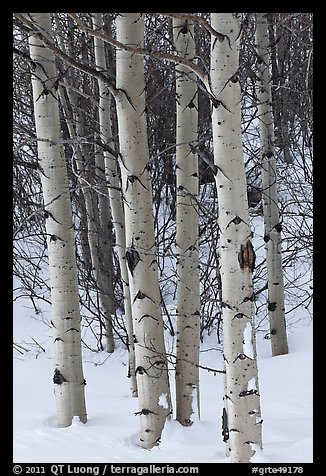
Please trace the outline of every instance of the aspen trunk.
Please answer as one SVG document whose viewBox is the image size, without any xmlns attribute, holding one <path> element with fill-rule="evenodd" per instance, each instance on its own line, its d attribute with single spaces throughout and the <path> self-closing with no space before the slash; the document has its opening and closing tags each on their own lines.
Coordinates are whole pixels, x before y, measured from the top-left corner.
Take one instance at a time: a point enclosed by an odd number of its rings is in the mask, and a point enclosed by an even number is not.
<svg viewBox="0 0 326 476">
<path fill-rule="evenodd" d="M 124 303 L 124 312 L 128 339 L 129 361 L 128 375 L 130 379 L 130 387 L 132 396 L 137 398 L 137 383 L 135 373 L 135 355 L 133 333 L 133 325 L 132 320 L 128 273 L 125 256 L 126 251 L 125 224 L 124 212 L 121 192 L 119 191 L 120 185 L 119 173 L 117 159 L 108 152 L 104 151 L 104 166 L 110 201 L 114 229 L 115 231 L 115 245 L 118 256 L 123 287 Z M 100 98 L 99 105 L 100 139 L 105 145 L 111 141 L 112 133 L 112 128 L 110 115 L 111 105 L 111 96 L 102 81 L 98 81 Z M 107 71 L 107 63 L 105 53 L 104 42 L 100 39 L 94 36 L 94 43 L 95 59 L 97 68 L 102 71 Z M 93 13 L 93 28 L 101 28 L 103 24 L 101 13 Z"/>
<path fill-rule="evenodd" d="M 92 267 L 92 271 L 97 290 L 100 308 L 103 321 L 101 320 L 104 330 L 105 346 L 105 350 L 111 354 L 114 350 L 114 341 L 112 325 L 112 316 L 115 310 L 113 292 L 113 280 L 112 241 L 109 236 L 111 232 L 110 226 L 109 209 L 105 210 L 109 205 L 105 197 L 101 193 L 107 193 L 103 186 L 99 186 L 94 179 L 94 172 L 89 174 L 89 167 L 85 164 L 87 161 L 87 155 L 81 143 L 75 147 L 76 157 L 76 166 L 79 176 L 79 180 L 85 203 L 87 218 L 87 231 Z M 76 131 L 77 137 L 84 137 L 83 118 L 79 112 L 75 114 Z M 95 156 L 95 169 L 98 170 L 104 169 L 103 159 L 98 152 Z M 68 92 L 71 103 L 77 106 L 75 92 Z M 108 235 L 108 240 L 105 247 L 103 242 L 104 234 Z M 98 194 L 91 186 L 102 189 Z M 102 339 L 101 340 L 101 349 L 103 348 Z M 70 127 L 71 133 L 74 130 Z M 106 178 L 101 177 L 101 181 Z"/>
<path fill-rule="evenodd" d="M 29 42 L 31 58 L 35 65 L 32 75 L 32 83 L 36 131 L 38 142 L 38 152 L 39 166 L 44 202 L 50 275 L 52 310 L 52 320 L 54 328 L 54 353 L 55 357 L 54 390 L 57 406 L 57 422 L 59 427 L 66 427 L 70 425 L 74 416 L 78 416 L 83 423 L 87 421 L 84 390 L 85 384 L 82 367 L 79 300 L 74 236 L 71 206 L 66 165 L 63 146 L 60 144 L 61 138 L 58 99 L 55 86 L 57 75 L 53 53 L 42 45 L 37 36 L 31 35 Z M 50 13 L 35 13 L 31 15 L 36 25 L 35 32 L 39 28 L 47 32 L 51 32 L 51 24 Z"/>
<path fill-rule="evenodd" d="M 272 80 L 275 86 L 272 92 L 273 100 L 272 107 L 273 109 L 274 123 L 275 145 L 277 145 L 283 153 L 283 159 L 285 163 L 290 164 L 294 161 L 290 151 L 289 142 L 289 112 L 286 103 L 285 86 L 287 74 L 286 67 L 287 62 L 286 58 L 289 46 L 288 41 L 289 34 L 286 30 L 286 26 L 282 24 L 281 18 L 282 14 L 276 13 L 269 13 L 265 15 L 269 26 L 269 44 L 273 44 L 273 48 L 271 48 L 270 53 Z"/>
<path fill-rule="evenodd" d="M 176 358 L 176 418 L 183 426 L 190 426 L 193 422 L 191 418 L 192 414 L 199 416 L 199 368 L 200 328 L 199 252 L 198 231 L 198 192 L 199 184 L 197 155 L 192 152 L 189 144 L 197 140 L 198 116 L 196 75 L 181 65 L 177 65 L 176 70 L 176 100 L 177 104 L 176 149 L 176 240 L 177 272 L 177 325 Z M 193 24 L 176 18 L 173 22 L 174 45 L 179 55 L 191 60 L 195 57 L 194 31 Z"/>
<path fill-rule="evenodd" d="M 122 175 L 122 186 L 125 208 L 126 238 L 126 258 L 128 266 L 133 323 L 138 394 L 140 423 L 140 440 L 143 447 L 149 449 L 159 443 L 166 418 L 171 413 L 168 376 L 161 309 L 161 300 L 158 279 L 156 251 L 152 207 L 152 195 L 147 135 L 143 57 L 117 49 L 116 62 L 116 86 L 118 90 L 116 97 L 120 146 L 120 163 Z M 139 46 L 143 43 L 144 28 L 142 15 L 135 13 L 120 14 L 116 20 L 118 42 Z"/>
<path fill-rule="evenodd" d="M 99 183 L 97 186 L 99 193 L 93 197 L 97 203 L 98 212 L 97 231 L 97 248 L 98 270 L 97 274 L 98 290 L 104 319 L 106 348 L 107 352 L 112 353 L 115 348 L 112 323 L 116 308 L 114 293 L 114 286 L 113 279 L 114 275 L 113 256 L 112 224 L 111 211 L 105 174 L 104 163 L 104 158 L 101 150 L 96 152 L 95 159 L 96 173 L 99 178 Z"/>
<path fill-rule="evenodd" d="M 219 207 L 220 251 L 222 294 L 224 353 L 226 377 L 223 418 L 223 431 L 224 439 L 229 447 L 229 455 L 231 463 L 250 462 L 251 458 L 262 446 L 261 435 L 260 398 L 258 390 L 258 372 L 254 348 L 253 299 L 252 277 L 255 261 L 248 209 L 246 176 L 244 166 L 241 130 L 241 95 L 238 75 L 239 61 L 239 46 L 240 24 L 237 14 L 225 13 L 211 13 L 212 28 L 226 36 L 219 38 L 212 37 L 211 50 L 211 88 L 214 96 L 212 121 L 213 125 L 214 159 L 217 168 L 216 179 Z"/>
<path fill-rule="evenodd" d="M 287 354 L 288 348 L 285 319 L 284 291 L 281 246 L 281 228 L 278 206 L 277 177 L 274 142 L 274 122 L 272 108 L 271 81 L 269 70 L 269 38 L 267 24 L 266 13 L 257 13 L 256 42 L 258 78 L 256 89 L 257 94 L 261 152 L 262 199 L 263 201 L 264 223 L 265 230 L 264 235 L 266 257 L 268 288 L 268 309 L 272 350 L 272 356 Z"/>
<path fill-rule="evenodd" d="M 105 344 L 107 352 L 112 353 L 114 349 L 114 341 L 112 325 L 112 316 L 115 311 L 115 304 L 113 286 L 112 233 L 109 205 L 105 180 L 103 158 L 99 151 L 95 155 L 95 174 L 89 176 L 89 166 L 85 165 L 87 161 L 87 154 L 82 144 L 73 145 L 76 167 L 85 204 L 86 214 L 87 235 L 92 271 L 97 290 L 101 313 L 103 317 Z M 85 136 L 84 123 L 84 116 L 80 113 L 77 93 L 69 89 L 69 83 L 66 76 L 62 79 L 67 89 L 67 95 L 74 111 L 72 115 L 67 104 L 63 87 L 59 84 L 59 98 L 65 113 L 65 118 L 69 134 L 72 139 Z M 66 50 L 60 36 L 58 40 L 62 50 Z M 69 55 L 74 56 L 73 48 L 70 44 Z M 92 185 L 98 189 L 99 193 L 91 189 Z M 102 347 L 102 333 L 100 337 L 101 349 Z M 95 175 L 100 180 L 93 180 Z M 59 22 L 55 21 L 58 29 Z"/>
</svg>

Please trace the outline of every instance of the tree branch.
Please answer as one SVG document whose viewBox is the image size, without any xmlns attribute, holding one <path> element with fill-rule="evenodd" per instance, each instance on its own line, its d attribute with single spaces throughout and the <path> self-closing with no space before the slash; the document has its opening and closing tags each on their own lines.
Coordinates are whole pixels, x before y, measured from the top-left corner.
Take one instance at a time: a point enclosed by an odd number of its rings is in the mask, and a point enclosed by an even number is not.
<svg viewBox="0 0 326 476">
<path fill-rule="evenodd" d="M 159 59 L 164 59 L 187 67 L 197 75 L 203 81 L 207 78 L 207 74 L 205 70 L 189 60 L 179 56 L 175 53 L 171 53 L 160 51 L 152 51 L 145 48 L 134 46 L 127 45 L 120 42 L 116 40 L 104 33 L 98 30 L 94 30 L 86 25 L 83 21 L 79 19 L 77 15 L 73 13 L 67 13 L 72 18 L 73 18 L 80 30 L 85 32 L 95 37 L 102 39 L 103 41 L 116 47 L 116 48 L 124 50 L 134 54 L 153 57 Z"/>
<path fill-rule="evenodd" d="M 26 18 L 23 14 L 19 13 L 15 13 L 16 18 L 26 27 L 28 27 L 31 33 L 36 37 L 58 57 L 71 66 L 81 71 L 86 73 L 103 82 L 108 88 L 111 94 L 116 98 L 118 91 L 112 83 L 104 74 L 89 66 L 81 63 L 77 61 L 73 58 L 65 53 L 60 49 L 54 45 L 54 43 L 47 38 L 39 29 L 36 29 L 36 24 Z"/>
<path fill-rule="evenodd" d="M 171 18 L 175 18 L 189 20 L 196 22 L 204 27 L 211 35 L 215 37 L 220 41 L 222 42 L 226 38 L 228 39 L 227 35 L 225 35 L 221 33 L 216 31 L 209 23 L 209 22 L 202 17 L 193 14 L 177 13 L 159 13 L 159 15 L 162 15 L 167 16 Z"/>
</svg>

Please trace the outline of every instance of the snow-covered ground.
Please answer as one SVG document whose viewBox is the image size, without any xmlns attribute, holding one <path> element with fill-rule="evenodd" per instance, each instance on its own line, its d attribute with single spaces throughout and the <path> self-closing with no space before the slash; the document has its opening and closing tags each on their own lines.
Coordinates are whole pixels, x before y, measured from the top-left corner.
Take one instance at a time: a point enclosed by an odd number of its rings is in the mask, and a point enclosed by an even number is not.
<svg viewBox="0 0 326 476">
<path fill-rule="evenodd" d="M 164 428 L 161 445 L 149 451 L 138 447 L 138 418 L 133 414 L 138 410 L 137 401 L 130 396 L 127 374 L 127 355 L 121 347 L 115 354 L 96 353 L 84 348 L 84 372 L 87 383 L 86 390 L 88 421 L 86 425 L 74 420 L 73 425 L 66 429 L 56 429 L 55 405 L 52 386 L 53 366 L 51 358 L 51 329 L 34 317 L 33 312 L 21 299 L 14 305 L 14 341 L 28 350 L 14 351 L 14 376 L 13 385 L 14 407 L 14 462 L 30 463 L 226 463 L 224 446 L 221 436 L 221 420 L 223 385 L 223 374 L 201 370 L 201 419 L 188 429 L 171 419 Z M 264 339 L 264 333 L 259 332 L 257 338 L 263 425 L 264 457 L 258 461 L 276 463 L 297 463 L 312 462 L 312 321 L 303 318 L 289 328 L 289 355 L 270 358 L 270 341 Z M 209 335 L 202 346 L 201 365 L 223 370 L 222 355 L 214 335 Z M 173 373 L 171 370 L 171 386 L 174 393 Z"/>
</svg>

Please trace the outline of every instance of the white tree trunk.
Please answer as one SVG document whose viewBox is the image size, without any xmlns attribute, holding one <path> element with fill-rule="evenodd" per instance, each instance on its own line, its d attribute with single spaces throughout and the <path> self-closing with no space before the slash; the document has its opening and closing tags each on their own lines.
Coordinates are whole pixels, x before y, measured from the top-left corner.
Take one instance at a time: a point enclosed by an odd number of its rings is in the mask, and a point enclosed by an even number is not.
<svg viewBox="0 0 326 476">
<path fill-rule="evenodd" d="M 256 89 L 258 104 L 258 110 L 261 150 L 262 199 L 263 203 L 265 234 L 264 232 L 268 286 L 268 307 L 272 352 L 272 356 L 287 354 L 288 348 L 285 319 L 284 290 L 281 245 L 281 227 L 278 207 L 277 176 L 274 142 L 274 121 L 272 108 L 271 79 L 269 71 L 269 38 L 267 24 L 266 13 L 258 13 L 256 27 L 256 43 L 258 78 Z"/>
<path fill-rule="evenodd" d="M 217 168 L 216 179 L 218 193 L 219 213 L 223 322 L 224 353 L 226 376 L 226 387 L 224 416 L 224 438 L 230 449 L 229 455 L 232 463 L 249 462 L 251 458 L 262 445 L 261 436 L 260 400 L 258 389 L 258 373 L 254 347 L 253 300 L 252 274 L 254 267 L 255 256 L 251 241 L 252 237 L 248 210 L 247 187 L 243 156 L 241 129 L 241 95 L 238 77 L 239 59 L 239 44 L 240 24 L 236 13 L 211 13 L 212 28 L 226 36 L 216 39 L 212 36 L 211 51 L 211 89 L 216 99 L 213 102 L 213 135 L 215 164 Z"/>
<path fill-rule="evenodd" d="M 161 300 L 158 280 L 156 250 L 152 209 L 152 195 L 147 136 L 145 101 L 145 90 L 143 58 L 125 51 L 117 50 L 116 61 L 116 85 L 118 92 L 116 99 L 120 147 L 120 160 L 122 176 L 122 185 L 125 207 L 126 237 L 126 257 L 128 266 L 134 335 L 137 380 L 140 422 L 141 427 L 140 440 L 143 447 L 148 449 L 159 443 L 166 418 L 171 413 L 168 376 L 161 309 Z M 119 14 L 116 21 L 118 41 L 137 46 L 143 43 L 144 28 L 142 15 L 135 13 Z"/>
<path fill-rule="evenodd" d="M 197 140 L 198 119 L 197 98 L 197 86 L 195 74 L 179 64 L 176 68 L 176 99 L 177 105 L 176 146 L 176 240 L 177 272 L 177 319 L 176 364 L 176 418 L 183 426 L 190 426 L 193 422 L 191 418 L 192 414 L 199 416 L 199 368 L 200 328 L 199 252 L 198 231 L 198 193 L 199 183 L 197 155 L 192 152 L 189 144 Z M 174 45 L 178 54 L 190 60 L 195 57 L 194 29 L 192 24 L 184 20 L 174 19 L 173 24 Z"/>
<path fill-rule="evenodd" d="M 95 172 L 88 177 L 87 154 L 82 144 L 73 144 L 76 168 L 85 204 L 87 228 L 87 236 L 91 261 L 91 265 L 97 289 L 101 312 L 104 318 L 103 325 L 105 337 L 105 348 L 111 354 L 114 350 L 114 341 L 112 325 L 112 316 L 115 311 L 115 306 L 113 286 L 112 236 L 110 224 L 110 212 L 105 179 L 103 158 L 99 152 L 95 154 Z M 71 139 L 81 138 L 85 136 L 83 115 L 79 112 L 78 94 L 70 89 L 68 79 L 64 75 L 63 80 L 66 87 L 66 92 L 73 110 L 72 115 L 67 104 L 63 87 L 59 84 L 59 93 L 60 101 L 64 110 L 67 127 Z M 65 52 L 65 46 L 59 34 L 58 41 L 61 48 Z M 69 52 L 70 56 L 74 56 L 74 46 L 70 44 Z M 56 28 L 61 28 L 59 23 L 55 17 Z M 100 181 L 94 179 L 94 174 L 98 177 Z M 99 193 L 95 191 L 92 187 L 96 187 Z M 102 335 L 100 339 L 102 346 Z"/>
<path fill-rule="evenodd" d="M 115 244 L 118 256 L 123 287 L 124 301 L 124 312 L 128 338 L 129 358 L 129 364 L 128 375 L 130 378 L 130 387 L 132 396 L 137 398 L 137 384 L 135 372 L 135 355 L 132 320 L 128 273 L 125 256 L 126 250 L 125 225 L 125 219 L 121 192 L 119 191 L 120 185 L 119 173 L 117 160 L 107 151 L 104 152 L 105 168 L 105 173 L 108 186 L 113 223 L 115 234 Z M 100 95 L 99 105 L 100 139 L 105 144 L 110 142 L 112 137 L 112 130 L 110 114 L 111 106 L 111 96 L 102 81 L 99 81 L 99 97 Z M 107 71 L 107 63 L 105 53 L 104 42 L 100 39 L 94 36 L 94 47 L 96 66 L 101 71 Z M 93 28 L 101 28 L 103 24 L 101 13 L 93 13 Z"/>
<path fill-rule="evenodd" d="M 44 203 L 50 273 L 52 312 L 52 320 L 54 328 L 54 349 L 55 361 L 54 388 L 57 405 L 57 422 L 59 427 L 66 427 L 70 425 L 74 416 L 78 416 L 82 422 L 87 422 L 84 390 L 85 384 L 82 367 L 79 300 L 73 224 L 67 173 L 63 146 L 60 144 L 61 138 L 58 100 L 55 86 L 57 75 L 54 56 L 52 52 L 43 46 L 36 36 L 31 35 L 29 41 L 31 58 L 35 65 L 32 75 L 32 83 L 36 131 L 38 142 L 38 156 Z M 39 28 L 47 32 L 51 32 L 51 21 L 49 13 L 35 13 L 31 15 L 36 24 L 36 33 Z"/>
</svg>

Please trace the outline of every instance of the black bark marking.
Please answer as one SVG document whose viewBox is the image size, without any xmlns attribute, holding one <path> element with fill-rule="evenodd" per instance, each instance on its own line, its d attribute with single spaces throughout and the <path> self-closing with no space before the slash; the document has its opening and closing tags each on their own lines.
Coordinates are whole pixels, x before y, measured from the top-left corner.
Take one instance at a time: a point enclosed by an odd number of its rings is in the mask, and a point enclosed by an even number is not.
<svg viewBox="0 0 326 476">
<path fill-rule="evenodd" d="M 77 333 L 81 332 L 77 329 L 72 327 L 73 328 L 70 328 L 65 331 L 66 333 L 70 331 L 76 331 Z"/>
<path fill-rule="evenodd" d="M 230 81 L 235 84 L 235 83 L 239 82 L 239 75 L 237 71 L 235 74 L 231 76 Z"/>
<path fill-rule="evenodd" d="M 147 314 L 143 314 L 145 315 L 142 315 L 138 322 L 141 322 L 142 319 L 146 317 L 152 318 L 153 320 L 157 321 L 157 318 L 153 317 L 154 316 Z"/>
<path fill-rule="evenodd" d="M 186 35 L 189 31 L 188 24 L 188 20 L 185 20 L 185 22 L 181 29 L 180 30 L 178 35 L 176 36 L 178 37 L 180 33 L 184 35 Z"/>
<path fill-rule="evenodd" d="M 276 329 L 272 329 L 270 333 L 272 335 L 276 335 L 277 334 L 277 330 Z"/>
<path fill-rule="evenodd" d="M 274 227 L 274 228 L 279 234 L 282 230 L 282 225 L 279 223 L 277 223 Z"/>
<path fill-rule="evenodd" d="M 239 216 L 235 216 L 233 220 L 232 221 L 233 223 L 237 225 L 238 224 L 239 224 L 243 221 Z"/>
<path fill-rule="evenodd" d="M 42 83 L 43 89 L 39 96 L 38 97 L 35 102 L 37 102 L 40 98 L 43 99 L 50 93 L 57 102 L 58 100 L 52 92 L 51 90 L 47 89 L 46 85 L 45 87 L 45 82 L 41 81 Z"/>
<path fill-rule="evenodd" d="M 190 245 L 185 251 L 185 252 L 190 251 L 198 251 L 195 245 Z"/>
<path fill-rule="evenodd" d="M 127 180 L 132 184 L 137 180 L 137 176 L 133 175 L 128 175 Z"/>
<path fill-rule="evenodd" d="M 238 359 L 240 360 L 244 360 L 246 359 L 253 360 L 247 356 L 243 353 L 239 353 L 239 354 L 233 362 L 234 364 Z"/>
<path fill-rule="evenodd" d="M 268 310 L 271 311 L 275 311 L 277 307 L 277 303 L 275 302 L 269 302 L 268 306 Z"/>
<path fill-rule="evenodd" d="M 232 223 L 236 225 L 240 224 L 241 222 L 246 223 L 242 218 L 237 215 L 231 220 L 230 221 L 226 227 L 226 230 L 231 224 Z M 227 212 L 225 213 L 229 213 L 231 212 Z"/>
<path fill-rule="evenodd" d="M 140 373 L 138 374 L 143 375 L 145 373 L 147 376 L 147 372 L 144 367 L 140 366 L 138 366 L 135 371 L 135 374 Z"/>
<path fill-rule="evenodd" d="M 184 426 L 187 426 L 188 427 L 193 425 L 193 421 L 191 419 L 187 418 L 183 421 Z"/>
<path fill-rule="evenodd" d="M 58 337 L 53 341 L 55 342 L 59 341 L 64 342 L 64 340 L 62 338 Z"/>
<path fill-rule="evenodd" d="M 154 366 L 165 366 L 165 362 L 162 360 L 158 360 L 154 362 L 153 365 Z"/>
<path fill-rule="evenodd" d="M 56 220 L 51 212 L 47 210 L 44 210 L 44 218 L 47 219 L 50 217 L 53 218 L 51 219 L 57 223 L 59 223 L 58 220 Z"/>
<path fill-rule="evenodd" d="M 151 300 L 152 302 L 156 302 L 147 295 L 139 290 L 136 295 L 133 302 L 135 302 L 137 298 L 138 299 L 143 299 L 147 298 Z"/>
<path fill-rule="evenodd" d="M 248 317 L 246 316 L 242 313 L 238 313 L 234 315 L 233 319 L 241 319 L 245 317 Z"/>
<path fill-rule="evenodd" d="M 141 411 L 133 413 L 136 415 L 146 415 L 146 416 L 150 414 L 152 414 L 156 415 L 158 414 L 154 412 L 145 408 L 144 407 Z"/>
<path fill-rule="evenodd" d="M 61 385 L 65 382 L 67 382 L 67 381 L 60 371 L 60 370 L 56 368 L 54 372 L 53 381 L 54 384 Z"/>
<path fill-rule="evenodd" d="M 229 438 L 229 437 L 228 418 L 226 409 L 224 408 L 223 407 L 222 420 L 222 431 L 223 441 L 226 442 Z"/>
<path fill-rule="evenodd" d="M 137 181 L 139 182 L 142 187 L 146 190 L 147 190 L 146 186 L 142 183 L 140 179 L 135 175 L 129 175 L 127 176 L 126 191 L 128 190 L 129 183 L 132 184 L 133 184 Z"/>
<path fill-rule="evenodd" d="M 268 243 L 269 240 L 270 242 L 270 238 L 271 239 L 269 234 L 266 234 L 263 239 L 264 239 L 264 242 L 267 243 Z"/>
<path fill-rule="evenodd" d="M 248 296 L 243 299 L 242 303 L 250 301 L 254 301 L 255 299 L 255 295 L 253 292 L 251 296 Z"/>
<path fill-rule="evenodd" d="M 221 101 L 213 97 L 210 98 L 212 103 L 213 107 L 217 109 L 220 105 L 221 106 L 226 110 L 231 113 L 230 109 Z"/>
<path fill-rule="evenodd" d="M 126 251 L 125 257 L 126 257 L 127 264 L 132 276 L 133 276 L 134 269 L 135 269 L 137 265 L 140 260 L 140 257 L 138 251 L 133 248 L 128 248 Z"/>
<path fill-rule="evenodd" d="M 253 272 L 255 267 L 256 256 L 252 245 L 251 240 L 247 240 L 246 244 L 244 245 L 241 244 L 240 251 L 238 255 L 238 259 L 241 270 L 242 269 L 248 268 L 251 272 Z"/>
<path fill-rule="evenodd" d="M 252 389 L 250 390 L 244 390 L 239 393 L 239 397 L 243 397 L 253 395 L 258 395 L 258 393 L 257 389 Z"/>
</svg>

